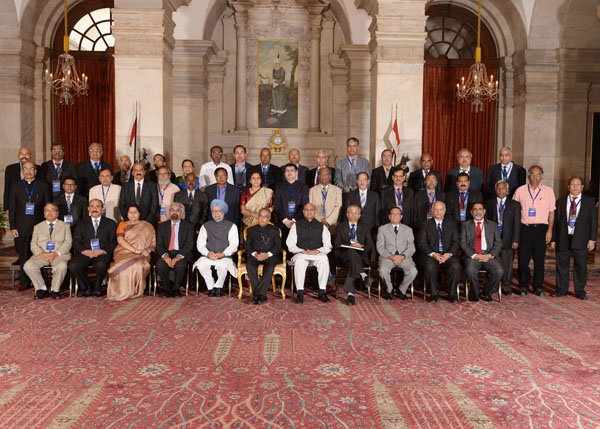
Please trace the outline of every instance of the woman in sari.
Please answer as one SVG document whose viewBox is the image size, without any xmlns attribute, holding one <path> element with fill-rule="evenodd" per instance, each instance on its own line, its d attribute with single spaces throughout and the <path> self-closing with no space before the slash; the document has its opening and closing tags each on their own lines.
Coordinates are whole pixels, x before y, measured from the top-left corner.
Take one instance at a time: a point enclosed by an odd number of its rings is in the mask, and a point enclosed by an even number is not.
<svg viewBox="0 0 600 429">
<path fill-rule="evenodd" d="M 176 178 L 176 184 L 183 190 L 187 190 L 185 183 L 185 177 L 190 173 L 195 175 L 194 169 L 194 165 L 193 161 L 189 159 L 185 159 L 182 163 L 182 172 L 184 173 Z M 197 179 L 196 190 L 200 189 L 199 188 L 198 181 Z"/>
<path fill-rule="evenodd" d="M 128 221 L 119 223 L 117 230 L 117 245 L 114 252 L 114 260 L 108 271 L 109 279 L 107 293 L 108 299 L 122 300 L 132 297 L 142 296 L 146 285 L 146 278 L 150 272 L 150 253 L 154 250 L 156 243 L 154 227 L 148 222 L 139 220 L 141 211 L 138 205 L 132 203 L 127 209 Z"/>
<path fill-rule="evenodd" d="M 258 223 L 258 213 L 261 209 L 266 208 L 273 212 L 273 190 L 262 186 L 262 182 L 263 178 L 259 171 L 254 171 L 250 177 L 250 186 L 243 191 L 240 198 L 240 210 L 243 217 L 242 220 L 244 227 L 252 226 Z"/>
</svg>

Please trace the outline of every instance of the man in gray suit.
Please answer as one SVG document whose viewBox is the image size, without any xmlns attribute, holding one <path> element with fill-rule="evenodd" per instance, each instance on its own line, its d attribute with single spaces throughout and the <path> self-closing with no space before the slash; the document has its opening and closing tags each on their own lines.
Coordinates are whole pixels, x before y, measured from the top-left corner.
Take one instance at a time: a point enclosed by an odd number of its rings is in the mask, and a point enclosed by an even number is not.
<svg viewBox="0 0 600 429">
<path fill-rule="evenodd" d="M 473 301 L 479 301 L 480 294 L 479 277 L 479 271 L 483 269 L 488 272 L 488 281 L 483 293 L 483 301 L 492 301 L 491 292 L 498 289 L 498 285 L 504 274 L 504 270 L 499 259 L 502 251 L 503 244 L 497 222 L 489 220 L 484 220 L 486 211 L 482 202 L 475 202 L 470 210 L 474 220 L 464 222 L 461 228 L 460 239 L 461 247 L 465 256 L 465 275 L 469 284 L 473 286 L 474 296 Z"/>
<path fill-rule="evenodd" d="M 354 137 L 350 137 L 346 143 L 348 156 L 337 163 L 336 166 L 337 171 L 335 177 L 334 184 L 340 188 L 344 194 L 357 188 L 356 181 L 358 173 L 365 172 L 370 175 L 370 166 L 368 160 L 357 155 L 358 154 L 359 140 Z"/>
<path fill-rule="evenodd" d="M 385 299 L 393 300 L 393 287 L 391 279 L 391 272 L 393 268 L 397 267 L 403 270 L 404 274 L 403 280 L 400 286 L 399 297 L 403 300 L 407 300 L 406 293 L 408 287 L 419 273 L 413 261 L 412 257 L 415 252 L 414 237 L 412 229 L 405 225 L 401 224 L 402 216 L 401 210 L 397 206 L 390 209 L 388 218 L 391 222 L 379 227 L 377 237 L 377 251 L 379 255 L 379 275 L 384 281 L 387 287 L 387 295 Z"/>
</svg>

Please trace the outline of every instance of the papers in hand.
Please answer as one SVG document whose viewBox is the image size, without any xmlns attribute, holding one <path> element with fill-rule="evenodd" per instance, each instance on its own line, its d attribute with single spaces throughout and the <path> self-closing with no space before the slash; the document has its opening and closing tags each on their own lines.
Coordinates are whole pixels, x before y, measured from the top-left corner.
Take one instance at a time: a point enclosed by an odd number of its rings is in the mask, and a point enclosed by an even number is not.
<svg viewBox="0 0 600 429">
<path fill-rule="evenodd" d="M 355 247 L 350 245 L 343 245 L 342 243 L 341 247 L 351 249 L 362 251 L 364 251 L 364 248 Z"/>
</svg>

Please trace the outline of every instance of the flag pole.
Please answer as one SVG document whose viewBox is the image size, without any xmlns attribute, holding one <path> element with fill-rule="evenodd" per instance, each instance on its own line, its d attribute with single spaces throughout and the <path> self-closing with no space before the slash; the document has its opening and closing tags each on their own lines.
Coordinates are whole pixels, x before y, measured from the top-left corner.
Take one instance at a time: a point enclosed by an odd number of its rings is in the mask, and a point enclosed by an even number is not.
<svg viewBox="0 0 600 429">
<path fill-rule="evenodd" d="M 134 146 L 134 154 L 133 159 L 134 157 L 134 163 L 137 162 L 137 125 L 138 109 L 138 105 L 139 101 L 137 100 L 136 99 L 135 108 L 135 114 L 134 121 L 135 127 Z"/>
</svg>

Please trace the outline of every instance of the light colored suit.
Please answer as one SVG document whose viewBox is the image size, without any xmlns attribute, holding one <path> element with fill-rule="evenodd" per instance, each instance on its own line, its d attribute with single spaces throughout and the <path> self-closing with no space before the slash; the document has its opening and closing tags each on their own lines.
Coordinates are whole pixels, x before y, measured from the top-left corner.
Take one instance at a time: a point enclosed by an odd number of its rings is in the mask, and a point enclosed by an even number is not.
<svg viewBox="0 0 600 429">
<path fill-rule="evenodd" d="M 104 188 L 104 197 L 103 194 L 103 185 L 101 184 L 90 188 L 88 201 L 95 199 L 102 201 L 106 210 L 106 217 L 113 220 L 118 224 L 122 219 L 121 213 L 119 207 L 119 201 L 121 190 L 121 186 L 119 185 L 111 184 L 109 188 Z"/>
<path fill-rule="evenodd" d="M 379 227 L 377 237 L 377 251 L 379 255 L 379 273 L 386 284 L 388 293 L 392 293 L 391 271 L 395 266 L 403 270 L 404 276 L 400 289 L 401 293 L 406 293 L 408 287 L 418 274 L 418 272 L 412 258 L 415 252 L 414 237 L 412 229 L 405 225 L 399 223 L 397 235 L 394 230 L 394 226 L 390 223 L 388 223 Z M 388 258 L 393 255 L 403 255 L 406 257 L 397 265 Z"/>
<path fill-rule="evenodd" d="M 352 190 L 357 189 L 356 179 L 358 174 L 365 171 L 370 177 L 371 173 L 369 162 L 366 158 L 358 157 L 353 161 L 354 165 L 353 168 L 347 156 L 340 161 L 336 165 L 335 185 L 339 187 L 344 193 L 349 192 Z"/>
<path fill-rule="evenodd" d="M 315 217 L 319 222 L 324 218 L 329 225 L 333 226 L 337 224 L 339 220 L 339 217 L 342 204 L 342 192 L 340 188 L 334 185 L 328 184 L 325 203 L 325 216 L 323 216 L 323 196 L 322 192 L 323 186 L 317 185 L 310 188 L 309 195 L 309 202 L 315 205 L 316 210 L 315 213 Z"/>
<path fill-rule="evenodd" d="M 72 239 L 70 226 L 58 219 L 54 222 L 52 237 L 50 237 L 49 229 L 49 225 L 47 221 L 43 221 L 34 226 L 31 244 L 31 249 L 33 256 L 24 264 L 24 270 L 31 279 L 36 291 L 42 289 L 46 288 L 40 269 L 45 266 L 52 266 L 52 281 L 51 290 L 58 293 L 67 271 L 67 264 L 71 257 L 70 251 L 72 243 Z M 42 253 L 46 251 L 46 245 L 48 241 L 55 241 L 54 251 L 60 255 L 49 262 L 38 256 Z"/>
</svg>

